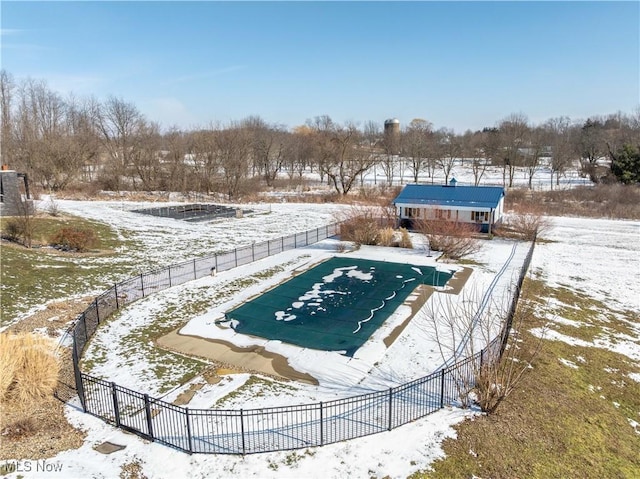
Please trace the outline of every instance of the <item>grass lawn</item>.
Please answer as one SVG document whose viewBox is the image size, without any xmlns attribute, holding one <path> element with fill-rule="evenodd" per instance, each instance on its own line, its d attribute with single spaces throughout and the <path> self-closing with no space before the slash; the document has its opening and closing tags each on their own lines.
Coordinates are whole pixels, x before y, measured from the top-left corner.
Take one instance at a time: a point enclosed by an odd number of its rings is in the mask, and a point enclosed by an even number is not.
<svg viewBox="0 0 640 479">
<path fill-rule="evenodd" d="M 108 225 L 70 216 L 59 217 L 37 216 L 34 220 L 34 248 L 28 248 L 6 241 L 2 241 L 1 290 L 0 306 L 2 310 L 1 326 L 12 323 L 20 316 L 32 309 L 53 300 L 94 293 L 109 284 L 111 278 L 121 277 L 132 268 L 122 262 L 112 261 L 117 249 L 130 246 L 127 240 L 122 240 Z M 63 226 L 69 226 L 92 229 L 100 241 L 97 249 L 87 253 L 80 254 L 59 251 L 45 246 L 53 233 Z M 8 219 L 2 217 L 1 228 L 6 227 Z"/>
<path fill-rule="evenodd" d="M 415 478 L 578 478 L 640 478 L 640 428 L 632 422 L 640 422 L 640 384 L 627 375 L 640 372 L 640 366 L 626 356 L 602 348 L 572 345 L 564 342 L 545 339 L 531 370 L 524 377 L 516 391 L 505 400 L 492 415 L 479 417 L 456 426 L 458 438 L 444 442 L 446 457 L 433 465 L 434 470 L 415 475 Z M 580 307 L 574 310 L 586 327 L 575 328 L 574 337 L 592 340 L 597 337 L 611 337 L 611 332 L 626 329 L 626 321 L 631 320 L 631 312 L 612 312 L 603 316 L 600 308 L 586 308 L 585 298 L 566 289 L 552 290 L 536 280 L 527 279 L 526 287 L 536 289 L 535 302 L 548 297 L 560 298 L 564 304 Z M 544 326 L 543 308 L 527 329 Z M 532 348 L 538 339 L 528 332 L 521 347 Z M 591 338 L 584 338 L 586 328 Z"/>
</svg>

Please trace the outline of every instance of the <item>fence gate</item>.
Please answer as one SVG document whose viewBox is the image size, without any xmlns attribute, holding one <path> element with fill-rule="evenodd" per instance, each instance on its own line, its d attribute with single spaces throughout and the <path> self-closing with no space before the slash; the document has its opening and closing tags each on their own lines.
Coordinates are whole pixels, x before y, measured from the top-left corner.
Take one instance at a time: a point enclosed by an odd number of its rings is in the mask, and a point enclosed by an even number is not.
<svg viewBox="0 0 640 479">
<path fill-rule="evenodd" d="M 153 433 L 151 423 L 151 415 L 148 396 L 140 393 L 114 384 L 113 386 L 114 402 L 116 406 L 117 420 L 122 428 L 130 430 L 132 432 L 146 436 L 153 439 Z"/>
</svg>

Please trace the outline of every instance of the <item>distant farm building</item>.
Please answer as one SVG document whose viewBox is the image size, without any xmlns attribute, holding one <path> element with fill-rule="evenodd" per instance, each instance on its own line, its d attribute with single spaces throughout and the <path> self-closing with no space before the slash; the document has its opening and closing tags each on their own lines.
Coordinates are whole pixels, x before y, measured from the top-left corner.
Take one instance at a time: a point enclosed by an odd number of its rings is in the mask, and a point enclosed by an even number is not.
<svg viewBox="0 0 640 479">
<path fill-rule="evenodd" d="M 483 232 L 490 232 L 494 226 L 499 225 L 502 221 L 504 209 L 504 199 L 505 193 L 503 187 L 485 186 L 456 186 L 456 180 L 452 179 L 449 185 L 433 185 L 407 184 L 393 202 L 401 225 L 411 227 L 419 220 L 446 220 L 477 225 L 479 230 Z"/>
<path fill-rule="evenodd" d="M 30 200 L 29 187 L 26 174 L 20 173 L 8 169 L 7 165 L 2 165 L 2 169 L 0 172 L 0 216 L 19 216 L 24 214 L 32 209 L 32 201 Z"/>
</svg>

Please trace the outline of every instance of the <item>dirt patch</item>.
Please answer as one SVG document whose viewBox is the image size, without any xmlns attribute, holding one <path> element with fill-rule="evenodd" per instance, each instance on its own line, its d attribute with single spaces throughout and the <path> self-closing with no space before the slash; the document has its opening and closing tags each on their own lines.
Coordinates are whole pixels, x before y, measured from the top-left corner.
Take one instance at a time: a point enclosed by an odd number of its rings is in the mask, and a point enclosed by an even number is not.
<svg viewBox="0 0 640 479">
<path fill-rule="evenodd" d="M 85 434 L 74 428 L 68 423 L 64 414 L 64 403 L 53 397 L 43 399 L 36 407 L 26 412 L 12 405 L 4 403 L 0 406 L 2 413 L 0 417 L 0 434 L 3 434 L 0 443 L 0 460 L 17 459 L 42 459 L 51 457 L 60 452 L 66 450 L 79 448 L 83 443 Z M 32 424 L 19 434 L 13 434 L 16 430 L 15 425 L 23 423 L 27 419 Z"/>
<path fill-rule="evenodd" d="M 36 330 L 46 332 L 48 336 L 54 338 L 58 336 L 60 330 L 64 330 L 68 328 L 70 323 L 81 313 L 86 310 L 88 306 L 95 298 L 93 297 L 83 297 L 75 299 L 49 303 L 46 308 L 8 327 L 6 331 L 12 333 L 31 332 Z"/>
</svg>

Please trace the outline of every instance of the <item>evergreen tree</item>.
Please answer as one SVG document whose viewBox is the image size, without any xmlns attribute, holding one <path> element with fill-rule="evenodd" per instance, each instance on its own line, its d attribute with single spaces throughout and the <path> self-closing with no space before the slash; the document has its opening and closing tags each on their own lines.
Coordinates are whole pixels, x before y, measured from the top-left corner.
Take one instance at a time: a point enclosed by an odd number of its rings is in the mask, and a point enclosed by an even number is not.
<svg viewBox="0 0 640 479">
<path fill-rule="evenodd" d="M 612 159 L 611 168 L 612 174 L 621 182 L 625 184 L 631 184 L 640 183 L 640 149 L 629 144 L 625 144 L 614 153 L 610 151 L 610 155 Z"/>
</svg>

